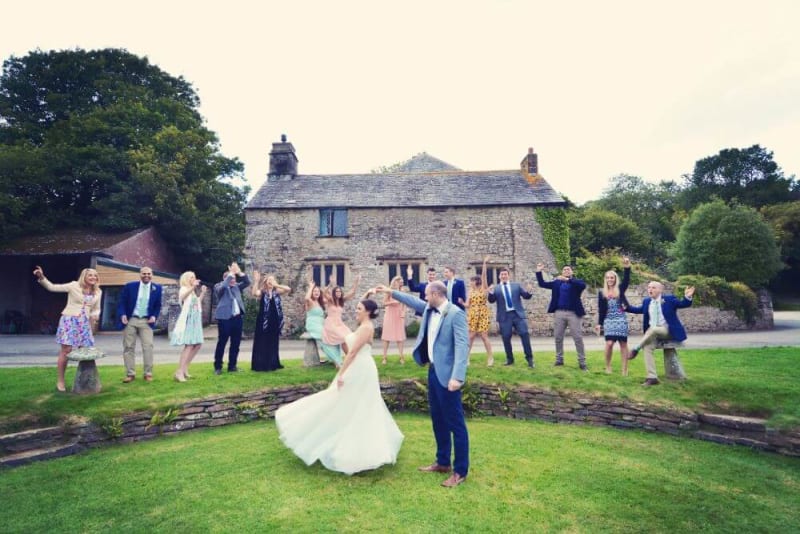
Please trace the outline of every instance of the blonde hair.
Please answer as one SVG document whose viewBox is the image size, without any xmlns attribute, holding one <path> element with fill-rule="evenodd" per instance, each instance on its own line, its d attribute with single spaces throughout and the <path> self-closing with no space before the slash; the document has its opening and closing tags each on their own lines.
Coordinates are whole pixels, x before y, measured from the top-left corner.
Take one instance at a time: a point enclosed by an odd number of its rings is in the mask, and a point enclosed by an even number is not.
<svg viewBox="0 0 800 534">
<path fill-rule="evenodd" d="M 604 298 L 609 298 L 609 294 L 616 297 L 619 297 L 619 278 L 617 274 L 614 270 L 608 270 L 604 275 L 603 279 L 602 294 Z M 605 278 L 609 275 L 613 275 L 615 279 L 614 283 L 611 287 L 611 291 L 608 291 L 608 287 Z"/>
<path fill-rule="evenodd" d="M 395 282 L 399 281 L 401 282 L 400 287 L 401 288 L 403 287 L 403 283 L 402 282 L 404 281 L 403 277 L 398 275 L 393 278 L 392 279 L 390 282 L 390 287 L 394 287 Z"/>
<path fill-rule="evenodd" d="M 187 287 L 191 287 L 190 281 L 191 277 L 196 277 L 194 272 L 192 271 L 187 271 L 183 273 L 182 273 L 179 280 L 181 286 Z"/>
<path fill-rule="evenodd" d="M 90 274 L 94 274 L 97 278 L 97 282 L 93 288 L 93 294 L 95 295 L 99 294 L 100 290 L 100 281 L 98 272 L 92 268 L 86 268 L 82 270 L 78 279 L 78 282 L 82 289 L 86 290 L 89 286 L 86 282 L 86 277 Z"/>
</svg>

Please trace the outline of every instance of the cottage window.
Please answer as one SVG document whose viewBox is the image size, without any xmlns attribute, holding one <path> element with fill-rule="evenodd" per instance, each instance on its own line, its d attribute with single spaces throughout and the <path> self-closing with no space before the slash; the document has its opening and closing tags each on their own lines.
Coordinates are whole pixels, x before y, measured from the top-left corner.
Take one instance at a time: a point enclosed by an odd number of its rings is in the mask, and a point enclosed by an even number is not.
<svg viewBox="0 0 800 534">
<path fill-rule="evenodd" d="M 312 265 L 312 274 L 315 284 L 321 287 L 324 287 L 333 282 L 335 277 L 335 284 L 343 288 L 345 284 L 345 263 L 318 263 Z"/>
<path fill-rule="evenodd" d="M 319 211 L 320 217 L 319 235 L 328 237 L 337 236 L 347 236 L 348 221 L 347 220 L 347 209 L 322 209 Z"/>
<path fill-rule="evenodd" d="M 409 265 L 411 266 L 413 273 L 411 278 L 416 282 L 419 282 L 422 263 L 411 261 L 399 261 L 397 262 L 386 262 L 388 270 L 388 281 L 390 282 L 396 276 L 402 276 L 405 285 L 408 279 L 407 276 L 407 269 Z"/>
<path fill-rule="evenodd" d="M 497 283 L 499 280 L 499 271 L 504 267 L 498 266 L 487 265 L 487 283 L 490 285 Z M 476 265 L 475 267 L 476 275 L 481 276 L 482 272 L 482 266 Z"/>
</svg>

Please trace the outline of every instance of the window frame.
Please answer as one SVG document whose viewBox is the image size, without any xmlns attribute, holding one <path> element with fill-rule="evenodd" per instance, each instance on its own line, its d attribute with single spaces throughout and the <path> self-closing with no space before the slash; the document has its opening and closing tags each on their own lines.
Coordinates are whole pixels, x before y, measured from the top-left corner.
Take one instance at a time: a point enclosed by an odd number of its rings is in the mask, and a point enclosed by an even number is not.
<svg viewBox="0 0 800 534">
<path fill-rule="evenodd" d="M 347 208 L 320 208 L 318 213 L 319 219 L 318 237 L 348 237 L 349 219 Z M 343 230 L 341 227 L 342 223 L 344 226 Z M 341 218 L 345 219 L 342 222 Z"/>
</svg>

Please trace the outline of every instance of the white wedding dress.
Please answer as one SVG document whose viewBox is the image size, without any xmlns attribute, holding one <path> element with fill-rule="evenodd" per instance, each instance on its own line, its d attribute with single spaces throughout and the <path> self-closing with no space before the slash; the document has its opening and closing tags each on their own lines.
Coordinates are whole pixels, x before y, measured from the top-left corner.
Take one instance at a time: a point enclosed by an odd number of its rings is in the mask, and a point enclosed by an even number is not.
<svg viewBox="0 0 800 534">
<path fill-rule="evenodd" d="M 337 388 L 337 376 L 327 389 L 283 406 L 276 411 L 275 418 L 280 440 L 309 466 L 318 460 L 328 469 L 350 475 L 357 472 L 374 469 L 386 464 L 394 464 L 404 437 L 392 417 L 381 396 L 377 369 L 371 351 L 371 345 L 365 344 L 359 351 L 344 375 L 344 386 Z M 353 344 L 355 334 L 351 333 L 344 338 L 348 345 Z"/>
</svg>

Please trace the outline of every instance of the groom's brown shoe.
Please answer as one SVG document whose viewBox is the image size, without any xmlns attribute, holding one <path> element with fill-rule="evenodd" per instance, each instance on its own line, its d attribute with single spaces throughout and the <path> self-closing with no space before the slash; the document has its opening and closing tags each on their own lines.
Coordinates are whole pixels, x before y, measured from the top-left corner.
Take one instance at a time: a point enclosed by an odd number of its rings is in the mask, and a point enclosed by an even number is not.
<svg viewBox="0 0 800 534">
<path fill-rule="evenodd" d="M 442 466 L 435 463 L 430 465 L 426 466 L 419 467 L 418 470 L 422 472 L 450 473 L 452 467 L 446 466 Z"/>
<path fill-rule="evenodd" d="M 444 487 L 454 487 L 464 482 L 466 478 L 454 472 L 452 475 L 441 484 Z"/>
</svg>

